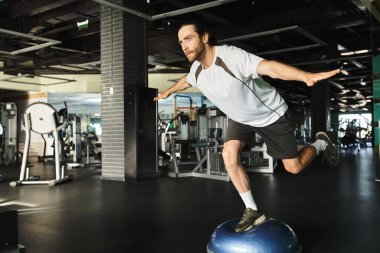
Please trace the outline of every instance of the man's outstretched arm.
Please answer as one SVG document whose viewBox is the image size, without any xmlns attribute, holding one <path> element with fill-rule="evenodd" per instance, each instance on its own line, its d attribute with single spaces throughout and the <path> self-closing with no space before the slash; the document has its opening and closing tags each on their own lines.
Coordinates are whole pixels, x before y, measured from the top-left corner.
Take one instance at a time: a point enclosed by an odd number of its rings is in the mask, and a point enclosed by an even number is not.
<svg viewBox="0 0 380 253">
<path fill-rule="evenodd" d="M 173 93 L 184 90 L 191 87 L 191 86 L 187 81 L 187 75 L 185 75 L 179 79 L 176 83 L 166 90 L 158 94 L 158 96 L 154 98 L 154 101 L 157 101 L 161 99 L 165 99 L 171 95 Z"/>
<path fill-rule="evenodd" d="M 267 60 L 263 60 L 258 64 L 256 72 L 260 75 L 265 75 L 275 79 L 289 80 L 300 81 L 305 83 L 309 86 L 314 86 L 317 82 L 331 77 L 339 73 L 340 69 L 324 72 L 314 73 L 306 72 L 292 66 L 275 61 Z"/>
</svg>

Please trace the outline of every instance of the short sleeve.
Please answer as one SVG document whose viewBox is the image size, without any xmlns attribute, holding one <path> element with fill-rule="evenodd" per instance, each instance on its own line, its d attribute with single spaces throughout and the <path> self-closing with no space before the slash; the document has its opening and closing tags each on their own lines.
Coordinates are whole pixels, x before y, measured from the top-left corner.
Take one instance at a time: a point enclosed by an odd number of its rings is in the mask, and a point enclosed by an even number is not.
<svg viewBox="0 0 380 253">
<path fill-rule="evenodd" d="M 190 71 L 187 75 L 186 81 L 191 85 L 194 87 L 198 86 L 197 85 L 195 76 L 196 72 L 196 70 L 200 64 L 196 61 L 192 64 L 192 65 L 190 69 Z"/>
<path fill-rule="evenodd" d="M 197 86 L 196 85 L 195 77 L 193 73 L 189 72 L 187 75 L 186 81 L 191 85 L 193 86 Z"/>
<path fill-rule="evenodd" d="M 246 51 L 236 47 L 231 47 L 231 52 L 230 50 L 231 55 L 229 59 L 234 62 L 234 64 L 237 69 L 242 75 L 243 76 L 247 78 L 251 78 L 255 79 L 260 77 L 257 73 L 257 67 L 260 62 L 265 59 L 250 53 L 246 52 Z"/>
</svg>

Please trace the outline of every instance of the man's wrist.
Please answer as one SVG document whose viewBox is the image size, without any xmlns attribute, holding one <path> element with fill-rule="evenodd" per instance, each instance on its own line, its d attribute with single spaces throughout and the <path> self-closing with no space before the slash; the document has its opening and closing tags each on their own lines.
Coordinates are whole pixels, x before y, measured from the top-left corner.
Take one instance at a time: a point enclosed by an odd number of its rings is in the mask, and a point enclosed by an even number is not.
<svg viewBox="0 0 380 253">
<path fill-rule="evenodd" d="M 306 72 L 301 72 L 299 76 L 299 81 L 306 83 L 307 83 L 307 82 L 306 78 L 307 74 Z"/>
<path fill-rule="evenodd" d="M 171 93 L 170 94 L 169 90 L 167 90 L 162 93 L 166 96 L 164 97 L 169 97 Z"/>
</svg>

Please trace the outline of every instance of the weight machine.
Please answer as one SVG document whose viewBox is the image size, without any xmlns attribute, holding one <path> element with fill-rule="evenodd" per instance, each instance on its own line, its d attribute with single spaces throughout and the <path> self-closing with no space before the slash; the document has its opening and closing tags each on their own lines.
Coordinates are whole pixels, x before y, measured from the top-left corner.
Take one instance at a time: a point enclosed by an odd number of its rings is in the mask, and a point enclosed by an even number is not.
<svg viewBox="0 0 380 253">
<path fill-rule="evenodd" d="M 18 118 L 17 105 L 14 103 L 0 103 L 0 123 L 1 127 L 0 131 L 2 132 L 0 135 L 0 162 L 6 164 L 8 167 L 14 160 L 17 164 L 20 154 L 18 144 L 19 144 L 18 135 Z"/>
<path fill-rule="evenodd" d="M 4 142 L 3 141 L 3 134 L 4 130 L 3 132 L 3 127 L 0 121 L 0 143 Z M 0 182 L 4 181 L 5 177 L 4 175 L 0 174 Z M 0 151 L 2 152 L 2 148 Z"/>
<path fill-rule="evenodd" d="M 248 172 L 272 173 L 274 173 L 274 168 L 276 164 L 276 160 L 270 156 L 267 152 L 267 147 L 265 143 L 264 143 L 260 146 L 255 145 L 250 149 L 250 153 L 248 157 L 248 158 L 243 156 L 242 158 L 242 162 Z"/>
<path fill-rule="evenodd" d="M 101 165 L 102 155 L 102 145 L 99 141 L 98 137 L 96 136 L 95 132 L 90 132 L 86 133 L 81 133 L 82 138 L 84 139 L 84 143 L 86 147 L 85 151 L 86 153 L 86 161 L 85 165 L 88 166 Z M 92 157 L 99 162 L 91 163 L 91 162 L 91 157 Z"/>
<path fill-rule="evenodd" d="M 188 147 L 195 150 L 196 158 L 195 160 L 184 162 L 178 162 L 175 158 L 175 154 L 174 147 L 179 141 L 175 139 L 172 139 L 172 148 L 173 164 L 174 170 L 168 173 L 168 177 L 190 177 L 188 176 L 229 181 L 230 179 L 224 167 L 223 159 L 221 153 L 223 140 L 227 126 L 227 117 L 218 108 L 214 107 L 206 108 L 203 107 L 198 109 L 197 114 L 198 115 L 197 120 L 197 132 L 199 136 L 196 142 L 189 143 Z M 192 170 L 186 170 L 180 165 L 187 165 L 186 167 L 193 165 Z"/>
<path fill-rule="evenodd" d="M 49 104 L 42 102 L 37 102 L 28 106 L 24 114 L 24 125 L 26 136 L 21 168 L 19 180 L 9 183 L 12 187 L 24 185 L 39 184 L 47 184 L 52 186 L 64 183 L 72 180 L 72 176 L 66 176 L 65 173 L 66 165 L 61 164 L 61 149 L 63 144 L 59 139 L 59 132 L 65 128 L 67 123 L 67 117 L 60 117 L 56 110 Z M 47 134 L 52 133 L 54 140 L 54 149 L 55 171 L 55 178 L 51 180 L 40 180 L 39 176 L 30 177 L 29 175 L 28 158 L 32 131 L 38 134 Z"/>
</svg>

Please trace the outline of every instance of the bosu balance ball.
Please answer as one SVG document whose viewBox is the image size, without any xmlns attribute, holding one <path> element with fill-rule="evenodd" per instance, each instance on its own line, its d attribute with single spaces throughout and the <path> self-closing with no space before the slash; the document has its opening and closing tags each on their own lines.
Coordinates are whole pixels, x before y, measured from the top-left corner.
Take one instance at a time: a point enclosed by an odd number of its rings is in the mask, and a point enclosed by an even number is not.
<svg viewBox="0 0 380 253">
<path fill-rule="evenodd" d="M 213 233 L 207 246 L 207 252 L 210 253 L 300 253 L 302 249 L 295 234 L 291 228 L 283 222 L 275 219 L 268 219 L 264 222 L 245 232 L 238 233 L 233 230 L 239 221 L 239 219 L 233 219 L 223 223 L 216 228 Z"/>
</svg>

